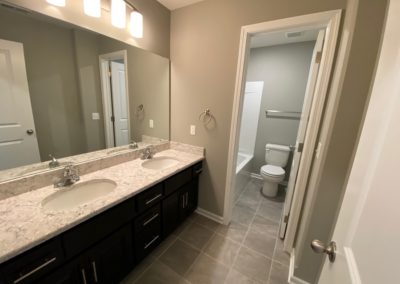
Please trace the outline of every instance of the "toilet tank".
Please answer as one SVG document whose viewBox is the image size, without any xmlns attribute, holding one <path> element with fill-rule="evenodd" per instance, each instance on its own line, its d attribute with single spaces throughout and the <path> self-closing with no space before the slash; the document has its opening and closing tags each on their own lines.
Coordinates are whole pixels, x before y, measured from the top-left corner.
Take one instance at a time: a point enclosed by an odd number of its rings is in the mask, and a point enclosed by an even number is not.
<svg viewBox="0 0 400 284">
<path fill-rule="evenodd" d="M 287 165 L 288 157 L 289 159 L 290 150 L 289 146 L 274 144 L 266 144 L 265 160 L 267 164 L 273 165 L 281 167 L 285 167 Z"/>
</svg>

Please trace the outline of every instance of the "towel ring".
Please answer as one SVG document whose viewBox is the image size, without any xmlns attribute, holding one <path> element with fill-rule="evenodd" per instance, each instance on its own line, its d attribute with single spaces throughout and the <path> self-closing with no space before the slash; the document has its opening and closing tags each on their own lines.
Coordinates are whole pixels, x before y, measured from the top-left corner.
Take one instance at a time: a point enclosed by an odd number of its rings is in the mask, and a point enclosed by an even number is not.
<svg viewBox="0 0 400 284">
<path fill-rule="evenodd" d="M 213 119 L 213 115 L 211 113 L 210 109 L 208 109 L 204 110 L 201 114 L 200 112 L 199 118 L 199 121 L 201 121 L 205 124 L 207 124 Z"/>
</svg>

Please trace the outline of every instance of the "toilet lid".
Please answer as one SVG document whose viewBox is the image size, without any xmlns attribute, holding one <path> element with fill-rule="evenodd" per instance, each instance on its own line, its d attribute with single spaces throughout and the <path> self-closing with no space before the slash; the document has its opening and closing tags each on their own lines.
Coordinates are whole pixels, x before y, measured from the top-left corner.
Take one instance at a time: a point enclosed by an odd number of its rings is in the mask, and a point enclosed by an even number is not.
<svg viewBox="0 0 400 284">
<path fill-rule="evenodd" d="M 267 175 L 276 176 L 280 176 L 285 174 L 285 171 L 280 167 L 272 165 L 263 165 L 261 169 L 262 173 L 263 173 Z"/>
</svg>

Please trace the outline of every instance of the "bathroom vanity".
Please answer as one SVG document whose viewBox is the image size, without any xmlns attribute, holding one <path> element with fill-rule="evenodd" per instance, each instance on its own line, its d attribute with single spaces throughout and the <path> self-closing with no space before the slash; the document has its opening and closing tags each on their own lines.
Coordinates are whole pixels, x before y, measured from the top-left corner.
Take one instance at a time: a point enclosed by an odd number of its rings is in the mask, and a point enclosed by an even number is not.
<svg viewBox="0 0 400 284">
<path fill-rule="evenodd" d="M 155 165 L 165 158 L 178 160 L 177 164 L 161 170 L 146 168 L 143 160 L 137 159 L 87 174 L 81 177 L 81 181 L 71 187 L 95 180 L 112 180 L 117 184 L 114 191 L 85 204 L 64 210 L 46 209 L 44 201 L 65 189 L 55 189 L 52 185 L 0 201 L 0 211 L 5 212 L 0 218 L 1 225 L 9 218 L 5 228 L 1 230 L 2 240 L 0 256 L 0 283 L 117 283 L 170 234 L 196 209 L 198 198 L 198 182 L 202 167 L 203 156 L 168 149 L 157 154 L 155 158 Z M 7 211 L 7 207 L 13 207 L 13 213 Z"/>
</svg>

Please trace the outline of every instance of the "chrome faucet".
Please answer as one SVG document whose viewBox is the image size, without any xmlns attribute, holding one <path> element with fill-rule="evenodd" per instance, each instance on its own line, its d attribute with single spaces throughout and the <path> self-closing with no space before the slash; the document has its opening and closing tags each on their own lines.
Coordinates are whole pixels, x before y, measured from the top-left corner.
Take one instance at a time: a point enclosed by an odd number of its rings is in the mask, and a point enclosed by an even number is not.
<svg viewBox="0 0 400 284">
<path fill-rule="evenodd" d="M 48 165 L 50 169 L 51 168 L 55 168 L 59 166 L 60 166 L 60 164 L 58 160 L 51 154 L 49 154 L 49 156 L 51 159 L 51 160 Z"/>
<path fill-rule="evenodd" d="M 153 146 L 149 145 L 151 146 L 147 146 L 144 150 L 141 156 L 142 161 L 143 160 L 148 159 L 152 159 L 154 154 L 155 154 L 154 151 Z"/>
<path fill-rule="evenodd" d="M 63 176 L 60 181 L 56 182 L 54 185 L 55 188 L 69 186 L 80 180 L 80 178 L 78 174 L 78 170 L 72 165 L 67 165 L 64 169 Z"/>
<path fill-rule="evenodd" d="M 131 143 L 129 145 L 129 149 L 138 149 L 138 145 L 137 142 L 136 142 L 132 140 L 131 139 Z"/>
</svg>

